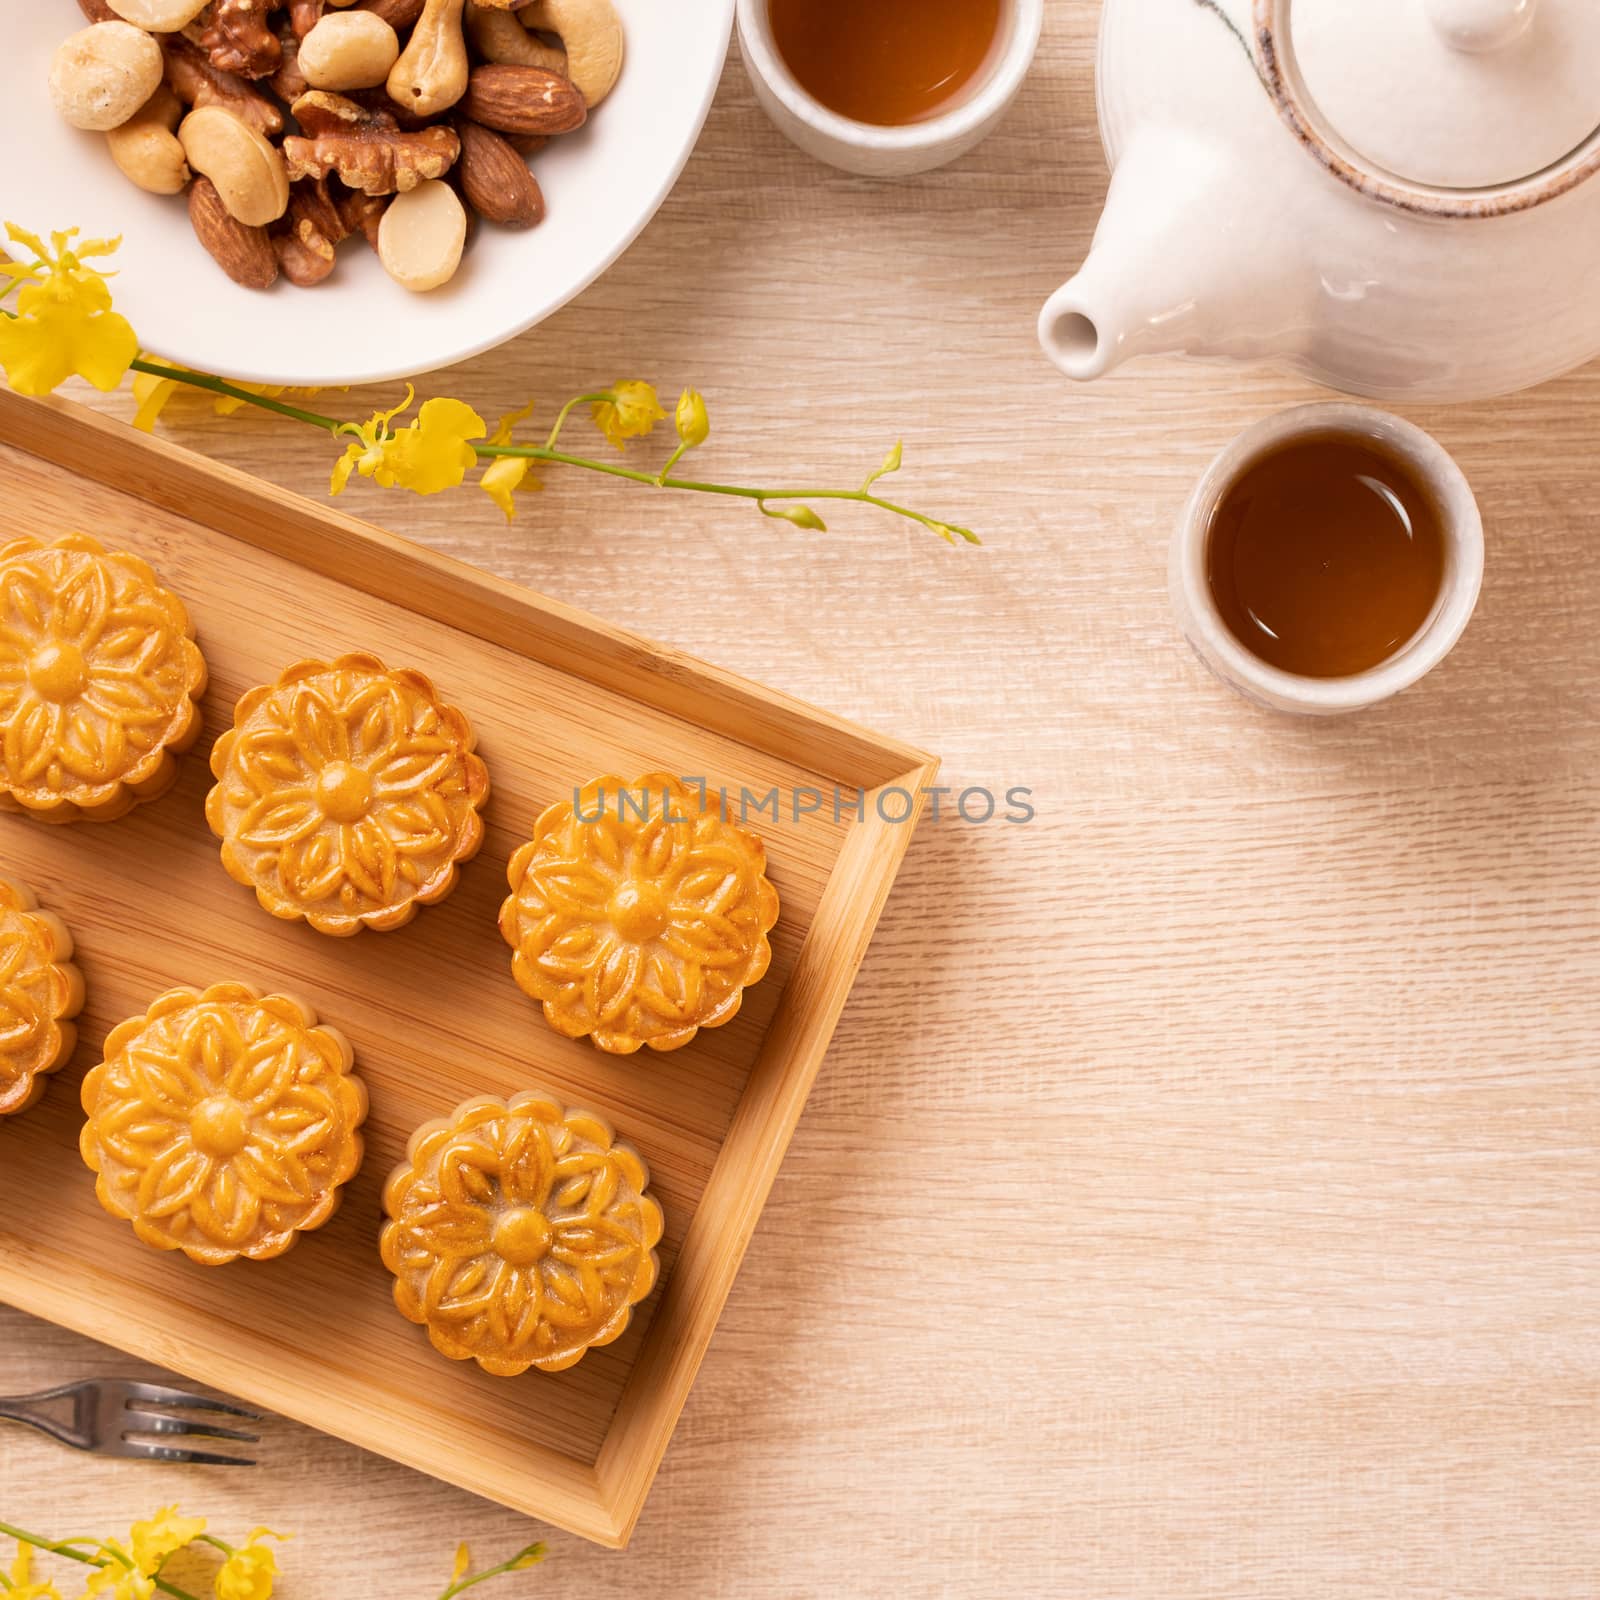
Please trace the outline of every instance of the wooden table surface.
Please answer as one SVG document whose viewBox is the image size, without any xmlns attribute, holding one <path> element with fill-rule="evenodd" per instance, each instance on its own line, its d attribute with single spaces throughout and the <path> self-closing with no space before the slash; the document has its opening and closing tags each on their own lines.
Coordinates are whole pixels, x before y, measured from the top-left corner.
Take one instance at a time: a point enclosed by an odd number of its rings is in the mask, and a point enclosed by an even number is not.
<svg viewBox="0 0 1600 1600">
<path fill-rule="evenodd" d="M 345 502 L 359 514 L 941 753 L 951 785 L 1033 789 L 1030 826 L 927 824 L 916 841 L 631 1550 L 613 1555 L 553 1533 L 551 1564 L 516 1581 L 527 1595 L 752 1600 L 900 1596 L 1193 1600 L 1594 1596 L 1600 1589 L 1600 1075 L 1600 542 L 1600 367 L 1507 403 L 1413 413 L 1457 454 L 1482 497 L 1490 553 L 1481 613 L 1445 667 L 1388 709 L 1325 725 L 1266 717 L 1210 680 L 1175 632 L 1166 597 L 1167 536 L 1193 478 L 1234 429 L 1313 392 L 1277 376 L 1162 365 L 1069 389 L 1035 351 L 1034 311 L 1085 250 L 1105 184 L 1092 107 L 1093 4 L 1052 0 L 1039 67 L 1006 128 L 950 171 L 889 186 L 820 169 L 766 125 L 735 62 L 683 183 L 628 258 L 576 304 L 512 346 L 435 381 L 490 413 L 634 374 L 705 389 L 717 432 L 702 465 L 730 474 L 855 479 L 904 434 L 903 497 L 983 530 L 983 550 L 956 549 L 867 515 L 840 514 L 828 536 L 799 533 L 730 505 L 557 477 L 511 531 L 476 492 L 426 502 L 362 485 Z M 460 1537 L 488 1556 L 538 1536 L 534 1524 L 305 1429 L 275 1422 L 263 1466 L 248 1475 L 79 1461 L 18 1430 L 0 1431 L 0 1516 L 64 1534 L 117 1526 L 175 1496 L 225 1528 L 288 1527 L 286 1600 L 436 1595 Z M 292 425 L 180 403 L 168 415 L 173 438 L 311 495 L 326 488 L 327 446 Z M 14 1390 L 131 1365 L 82 1339 L 0 1309 L 0 1388 Z"/>
</svg>

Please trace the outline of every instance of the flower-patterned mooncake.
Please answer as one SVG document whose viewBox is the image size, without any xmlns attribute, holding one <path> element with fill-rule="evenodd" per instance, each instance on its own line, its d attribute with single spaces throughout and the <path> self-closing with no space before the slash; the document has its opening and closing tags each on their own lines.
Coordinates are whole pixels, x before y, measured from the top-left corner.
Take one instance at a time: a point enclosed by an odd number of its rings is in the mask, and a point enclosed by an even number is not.
<svg viewBox="0 0 1600 1600">
<path fill-rule="evenodd" d="M 488 1097 L 466 1101 L 448 1118 L 419 1127 L 385 1188 L 381 1257 L 395 1277 L 394 1300 L 407 1319 L 425 1326 L 433 1346 L 453 1360 L 472 1359 L 492 1375 L 515 1376 L 533 1367 L 552 1373 L 575 1365 L 589 1349 L 618 1339 L 656 1281 L 663 1220 L 642 1159 L 597 1116 L 567 1111 L 547 1095 L 525 1092 L 506 1101 Z"/>
<path fill-rule="evenodd" d="M 71 962 L 74 944 L 65 926 L 57 917 L 39 909 L 34 895 L 24 887 L 0 879 L 0 1117 L 20 1112 L 36 1102 L 45 1090 L 44 1078 L 69 1060 L 77 1040 L 73 1019 L 83 1007 L 84 989 L 81 973 Z"/>
<path fill-rule="evenodd" d="M 0 807 L 52 821 L 111 820 L 165 791 L 177 777 L 176 755 L 191 745 L 200 728 L 198 700 L 206 688 L 206 668 L 183 602 L 160 585 L 148 564 L 129 553 L 107 552 L 88 535 L 70 534 L 48 543 L 26 536 L 0 546 Z"/>
<path fill-rule="evenodd" d="M 307 920 L 318 932 L 339 936 L 398 927 L 412 919 L 419 905 L 440 901 L 454 889 L 459 864 L 476 854 L 484 837 L 480 810 L 488 795 L 489 778 L 465 715 L 439 700 L 429 679 L 414 671 L 390 671 L 372 654 L 350 654 L 330 664 L 310 660 L 288 668 L 273 685 L 252 689 L 238 703 L 234 727 L 219 739 L 210 762 L 217 781 L 205 807 L 212 830 L 222 839 L 222 863 L 237 882 L 254 888 L 261 905 L 278 918 Z"/>
<path fill-rule="evenodd" d="M 351 1046 L 336 1029 L 319 1025 L 312 1008 L 289 995 L 261 995 L 249 985 L 223 982 L 203 991 L 177 988 L 110 1033 L 102 1062 L 85 1077 L 81 1099 L 88 1118 L 80 1136 L 81 1156 L 97 1176 L 96 1193 L 107 1212 L 130 1221 L 140 1240 L 163 1250 L 180 1249 L 195 1262 L 218 1266 L 242 1256 L 260 1261 L 283 1254 L 302 1232 L 320 1227 L 335 1213 L 344 1184 L 359 1170 L 369 1097 L 353 1071 Z"/>
<path fill-rule="evenodd" d="M 725 820 L 707 799 L 666 773 L 652 773 L 629 785 L 609 776 L 590 782 L 568 803 L 553 804 L 539 816 L 532 840 L 513 855 L 499 927 L 514 952 L 513 975 L 556 1031 L 570 1037 L 592 1036 L 595 1045 L 613 1053 L 678 1049 L 701 1028 L 726 1024 L 740 1009 L 744 990 L 764 976 L 772 957 L 768 936 L 778 917 L 778 895 L 766 875 L 762 840 Z"/>
</svg>

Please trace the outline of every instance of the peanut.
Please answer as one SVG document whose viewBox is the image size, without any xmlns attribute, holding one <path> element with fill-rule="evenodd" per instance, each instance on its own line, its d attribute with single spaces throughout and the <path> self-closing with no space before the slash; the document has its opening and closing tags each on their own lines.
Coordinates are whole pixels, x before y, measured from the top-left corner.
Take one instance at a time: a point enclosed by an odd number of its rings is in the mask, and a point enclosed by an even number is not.
<svg viewBox="0 0 1600 1600">
<path fill-rule="evenodd" d="M 310 87 L 341 92 L 383 84 L 400 56 L 400 43 L 393 27 L 372 13 L 361 11 L 342 11 L 324 16 L 299 45 L 300 70 Z"/>
<path fill-rule="evenodd" d="M 283 216 L 289 203 L 289 180 L 282 155 L 260 133 L 230 113 L 214 106 L 190 111 L 177 133 L 191 167 L 211 180 L 230 215 L 247 226 L 263 226 Z"/>
<path fill-rule="evenodd" d="M 449 281 L 457 272 L 466 242 L 467 214 L 452 186 L 441 180 L 428 180 L 409 192 L 398 195 L 385 212 L 379 228 L 379 256 L 386 270 L 401 286 L 413 292 L 427 292 Z"/>
<path fill-rule="evenodd" d="M 57 110 L 70 125 L 81 130 L 108 131 L 122 125 L 146 103 L 160 85 L 164 71 L 161 48 L 150 35 L 122 21 L 94 24 L 68 37 L 54 52 L 48 87 Z"/>
<path fill-rule="evenodd" d="M 181 143 L 174 133 L 184 115 L 181 103 L 164 83 L 138 112 L 118 128 L 106 133 L 108 147 L 116 165 L 135 185 L 151 193 L 166 195 L 181 193 L 192 175 Z"/>
</svg>

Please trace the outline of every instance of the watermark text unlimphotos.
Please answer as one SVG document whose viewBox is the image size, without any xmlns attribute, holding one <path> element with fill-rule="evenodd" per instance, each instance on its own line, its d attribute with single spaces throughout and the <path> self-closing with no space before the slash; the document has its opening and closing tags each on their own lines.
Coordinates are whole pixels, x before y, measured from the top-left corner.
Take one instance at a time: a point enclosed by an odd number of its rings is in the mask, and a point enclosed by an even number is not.
<svg viewBox="0 0 1600 1600">
<path fill-rule="evenodd" d="M 775 786 L 764 791 L 711 784 L 705 777 L 681 776 L 680 783 L 697 794 L 701 809 L 714 809 L 724 821 L 798 824 L 809 816 L 831 817 L 833 823 L 879 821 L 891 825 L 909 824 L 917 814 L 919 798 L 926 802 L 926 820 L 939 823 L 1027 825 L 1036 817 L 1031 788 L 1012 786 L 1001 794 L 985 786 L 926 786 L 916 789 L 891 785 L 872 790 L 845 787 Z M 647 821 L 658 801 L 667 822 L 689 822 L 693 818 L 678 814 L 680 803 L 669 789 L 601 788 L 590 792 L 574 789 L 573 809 L 578 822 L 595 825 L 610 816 L 620 821 Z"/>
</svg>

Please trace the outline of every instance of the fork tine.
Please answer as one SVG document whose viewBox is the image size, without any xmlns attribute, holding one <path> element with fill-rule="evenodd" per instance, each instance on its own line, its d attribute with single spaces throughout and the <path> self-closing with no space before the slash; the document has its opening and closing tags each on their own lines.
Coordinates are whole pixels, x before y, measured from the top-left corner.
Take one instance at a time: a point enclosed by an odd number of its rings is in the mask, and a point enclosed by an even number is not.
<svg viewBox="0 0 1600 1600">
<path fill-rule="evenodd" d="M 171 1387 L 140 1382 L 129 1382 L 123 1386 L 127 1402 L 138 1401 L 184 1409 L 213 1411 L 247 1418 L 251 1420 L 261 1420 L 261 1414 L 231 1403 Z"/>
<path fill-rule="evenodd" d="M 255 1460 L 229 1456 L 203 1451 L 159 1445 L 136 1440 L 124 1440 L 118 1454 L 177 1464 L 190 1464 L 249 1467 L 256 1465 Z"/>
<path fill-rule="evenodd" d="M 160 1435 L 199 1435 L 217 1439 L 259 1443 L 259 1436 L 202 1421 L 193 1421 L 162 1412 L 144 1410 L 129 1404 L 125 1412 L 126 1424 L 125 1433 Z"/>
</svg>

